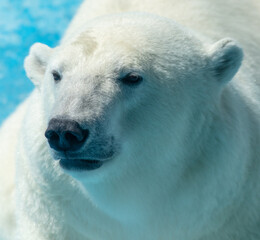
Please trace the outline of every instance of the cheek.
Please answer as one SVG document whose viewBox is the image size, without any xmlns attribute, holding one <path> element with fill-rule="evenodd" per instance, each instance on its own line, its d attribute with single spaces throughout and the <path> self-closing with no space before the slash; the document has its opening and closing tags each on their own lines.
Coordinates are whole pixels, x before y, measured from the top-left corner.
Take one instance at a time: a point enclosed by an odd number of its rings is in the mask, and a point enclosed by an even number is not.
<svg viewBox="0 0 260 240">
<path fill-rule="evenodd" d="M 137 138 L 141 139 L 147 143 L 148 142 L 152 144 L 152 142 L 158 143 L 160 137 L 171 130 L 174 125 L 176 120 L 175 117 L 178 111 L 176 110 L 175 105 L 172 94 L 165 91 L 161 91 L 161 95 L 157 88 L 157 91 L 143 92 L 133 101 L 129 103 L 122 108 L 121 120 L 121 124 L 123 133 L 122 135 L 127 139 L 134 142 Z"/>
</svg>

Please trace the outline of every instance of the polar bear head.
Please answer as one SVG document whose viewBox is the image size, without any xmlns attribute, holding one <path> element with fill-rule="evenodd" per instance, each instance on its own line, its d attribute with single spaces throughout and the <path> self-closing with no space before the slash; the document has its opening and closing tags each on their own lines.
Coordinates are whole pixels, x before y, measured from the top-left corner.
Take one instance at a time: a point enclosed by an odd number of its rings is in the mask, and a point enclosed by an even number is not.
<svg viewBox="0 0 260 240">
<path fill-rule="evenodd" d="M 24 63 L 28 77 L 32 80 L 41 96 L 43 113 L 42 120 L 46 126 L 45 133 L 53 158 L 58 160 L 61 166 L 65 171 L 81 181 L 90 181 L 111 178 L 122 179 L 158 178 L 168 175 L 179 174 L 174 170 L 185 166 L 187 159 L 199 149 L 208 130 L 212 115 L 219 101 L 227 83 L 231 80 L 239 68 L 242 60 L 242 50 L 232 39 L 224 39 L 212 44 L 206 43 L 192 33 L 170 20 L 141 13 L 128 13 L 94 20 L 67 39 L 59 46 L 53 49 L 43 44 L 35 43 Z"/>
</svg>

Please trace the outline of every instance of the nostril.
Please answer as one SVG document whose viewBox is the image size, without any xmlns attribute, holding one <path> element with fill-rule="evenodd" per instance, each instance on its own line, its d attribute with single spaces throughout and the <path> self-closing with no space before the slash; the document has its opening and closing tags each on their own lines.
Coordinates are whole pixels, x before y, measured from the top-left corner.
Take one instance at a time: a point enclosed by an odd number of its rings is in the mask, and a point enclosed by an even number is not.
<svg viewBox="0 0 260 240">
<path fill-rule="evenodd" d="M 45 137 L 49 140 L 59 140 L 59 135 L 54 131 L 52 130 L 47 131 L 45 133 Z"/>
<path fill-rule="evenodd" d="M 50 130 L 45 132 L 45 136 L 48 140 L 49 144 L 52 148 L 56 148 L 57 150 L 57 146 L 60 145 L 60 136 L 55 132 L 56 131 Z"/>
<path fill-rule="evenodd" d="M 87 138 L 88 134 L 88 130 L 80 130 L 82 131 L 77 131 L 71 132 L 73 131 L 67 131 L 64 136 L 65 137 L 67 141 L 75 142 L 78 141 L 76 142 L 81 142 L 85 140 Z"/>
<path fill-rule="evenodd" d="M 62 139 L 63 145 L 66 149 L 67 148 L 72 151 L 75 150 L 79 149 L 84 143 L 87 137 L 87 133 L 86 135 L 84 131 L 68 131 L 64 132 L 61 139 Z"/>
<path fill-rule="evenodd" d="M 70 143 L 79 142 L 81 141 L 80 136 L 76 136 L 76 135 L 70 132 L 66 132 L 64 136 L 65 140 Z"/>
<path fill-rule="evenodd" d="M 60 138 L 58 134 L 54 132 L 53 131 L 51 138 L 51 139 L 55 141 L 59 141 Z"/>
</svg>

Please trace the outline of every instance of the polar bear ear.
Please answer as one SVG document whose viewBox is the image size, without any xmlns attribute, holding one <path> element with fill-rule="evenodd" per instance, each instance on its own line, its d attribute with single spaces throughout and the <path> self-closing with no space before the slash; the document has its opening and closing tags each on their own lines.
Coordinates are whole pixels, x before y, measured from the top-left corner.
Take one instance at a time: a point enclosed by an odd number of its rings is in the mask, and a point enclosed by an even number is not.
<svg viewBox="0 0 260 240">
<path fill-rule="evenodd" d="M 29 55 L 25 58 L 24 65 L 25 70 L 27 75 L 31 80 L 34 84 L 36 87 L 40 86 L 41 80 L 44 76 L 44 75 L 52 50 L 51 48 L 44 44 L 39 43 L 35 43 L 30 49 Z"/>
<path fill-rule="evenodd" d="M 243 52 L 241 48 L 234 40 L 227 38 L 226 38 L 217 42 L 210 47 L 209 51 L 210 65 L 210 69 L 213 74 L 214 77 L 220 82 L 225 83 L 231 80 L 237 72 L 242 62 L 243 58 Z"/>
</svg>

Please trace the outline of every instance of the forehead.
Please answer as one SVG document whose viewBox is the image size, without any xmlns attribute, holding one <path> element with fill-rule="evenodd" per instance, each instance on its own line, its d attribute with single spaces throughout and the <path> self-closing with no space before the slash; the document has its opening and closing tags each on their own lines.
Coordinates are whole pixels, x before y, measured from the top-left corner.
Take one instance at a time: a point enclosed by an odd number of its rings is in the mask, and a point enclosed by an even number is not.
<svg viewBox="0 0 260 240">
<path fill-rule="evenodd" d="M 61 68 L 65 71 L 70 71 L 74 69 L 81 71 L 89 70 L 100 73 L 110 71 L 117 71 L 138 70 L 144 69 L 149 60 L 149 54 L 143 50 L 145 49 L 137 47 L 137 42 L 129 41 L 129 39 L 119 39 L 111 33 L 106 36 L 94 36 L 90 31 L 83 33 L 73 41 L 71 43 L 58 47 L 53 54 L 52 65 L 58 68 Z"/>
<path fill-rule="evenodd" d="M 163 69 L 172 70 L 182 69 L 183 65 L 196 66 L 199 58 L 203 49 L 200 42 L 190 33 L 188 33 L 177 25 L 172 21 L 148 16 L 143 18 L 143 16 L 135 15 L 118 16 L 106 21 L 101 19 L 86 27 L 84 31 L 75 35 L 75 37 L 62 44 L 55 52 L 53 59 L 54 65 L 59 67 L 62 66 L 64 70 L 73 73 L 89 71 L 87 72 L 97 75 L 106 74 L 115 71 L 122 71 L 122 69 L 127 69 L 134 71 L 142 70 L 147 72 L 151 70 L 158 71 Z M 196 64 L 193 64 L 194 60 Z"/>
</svg>

